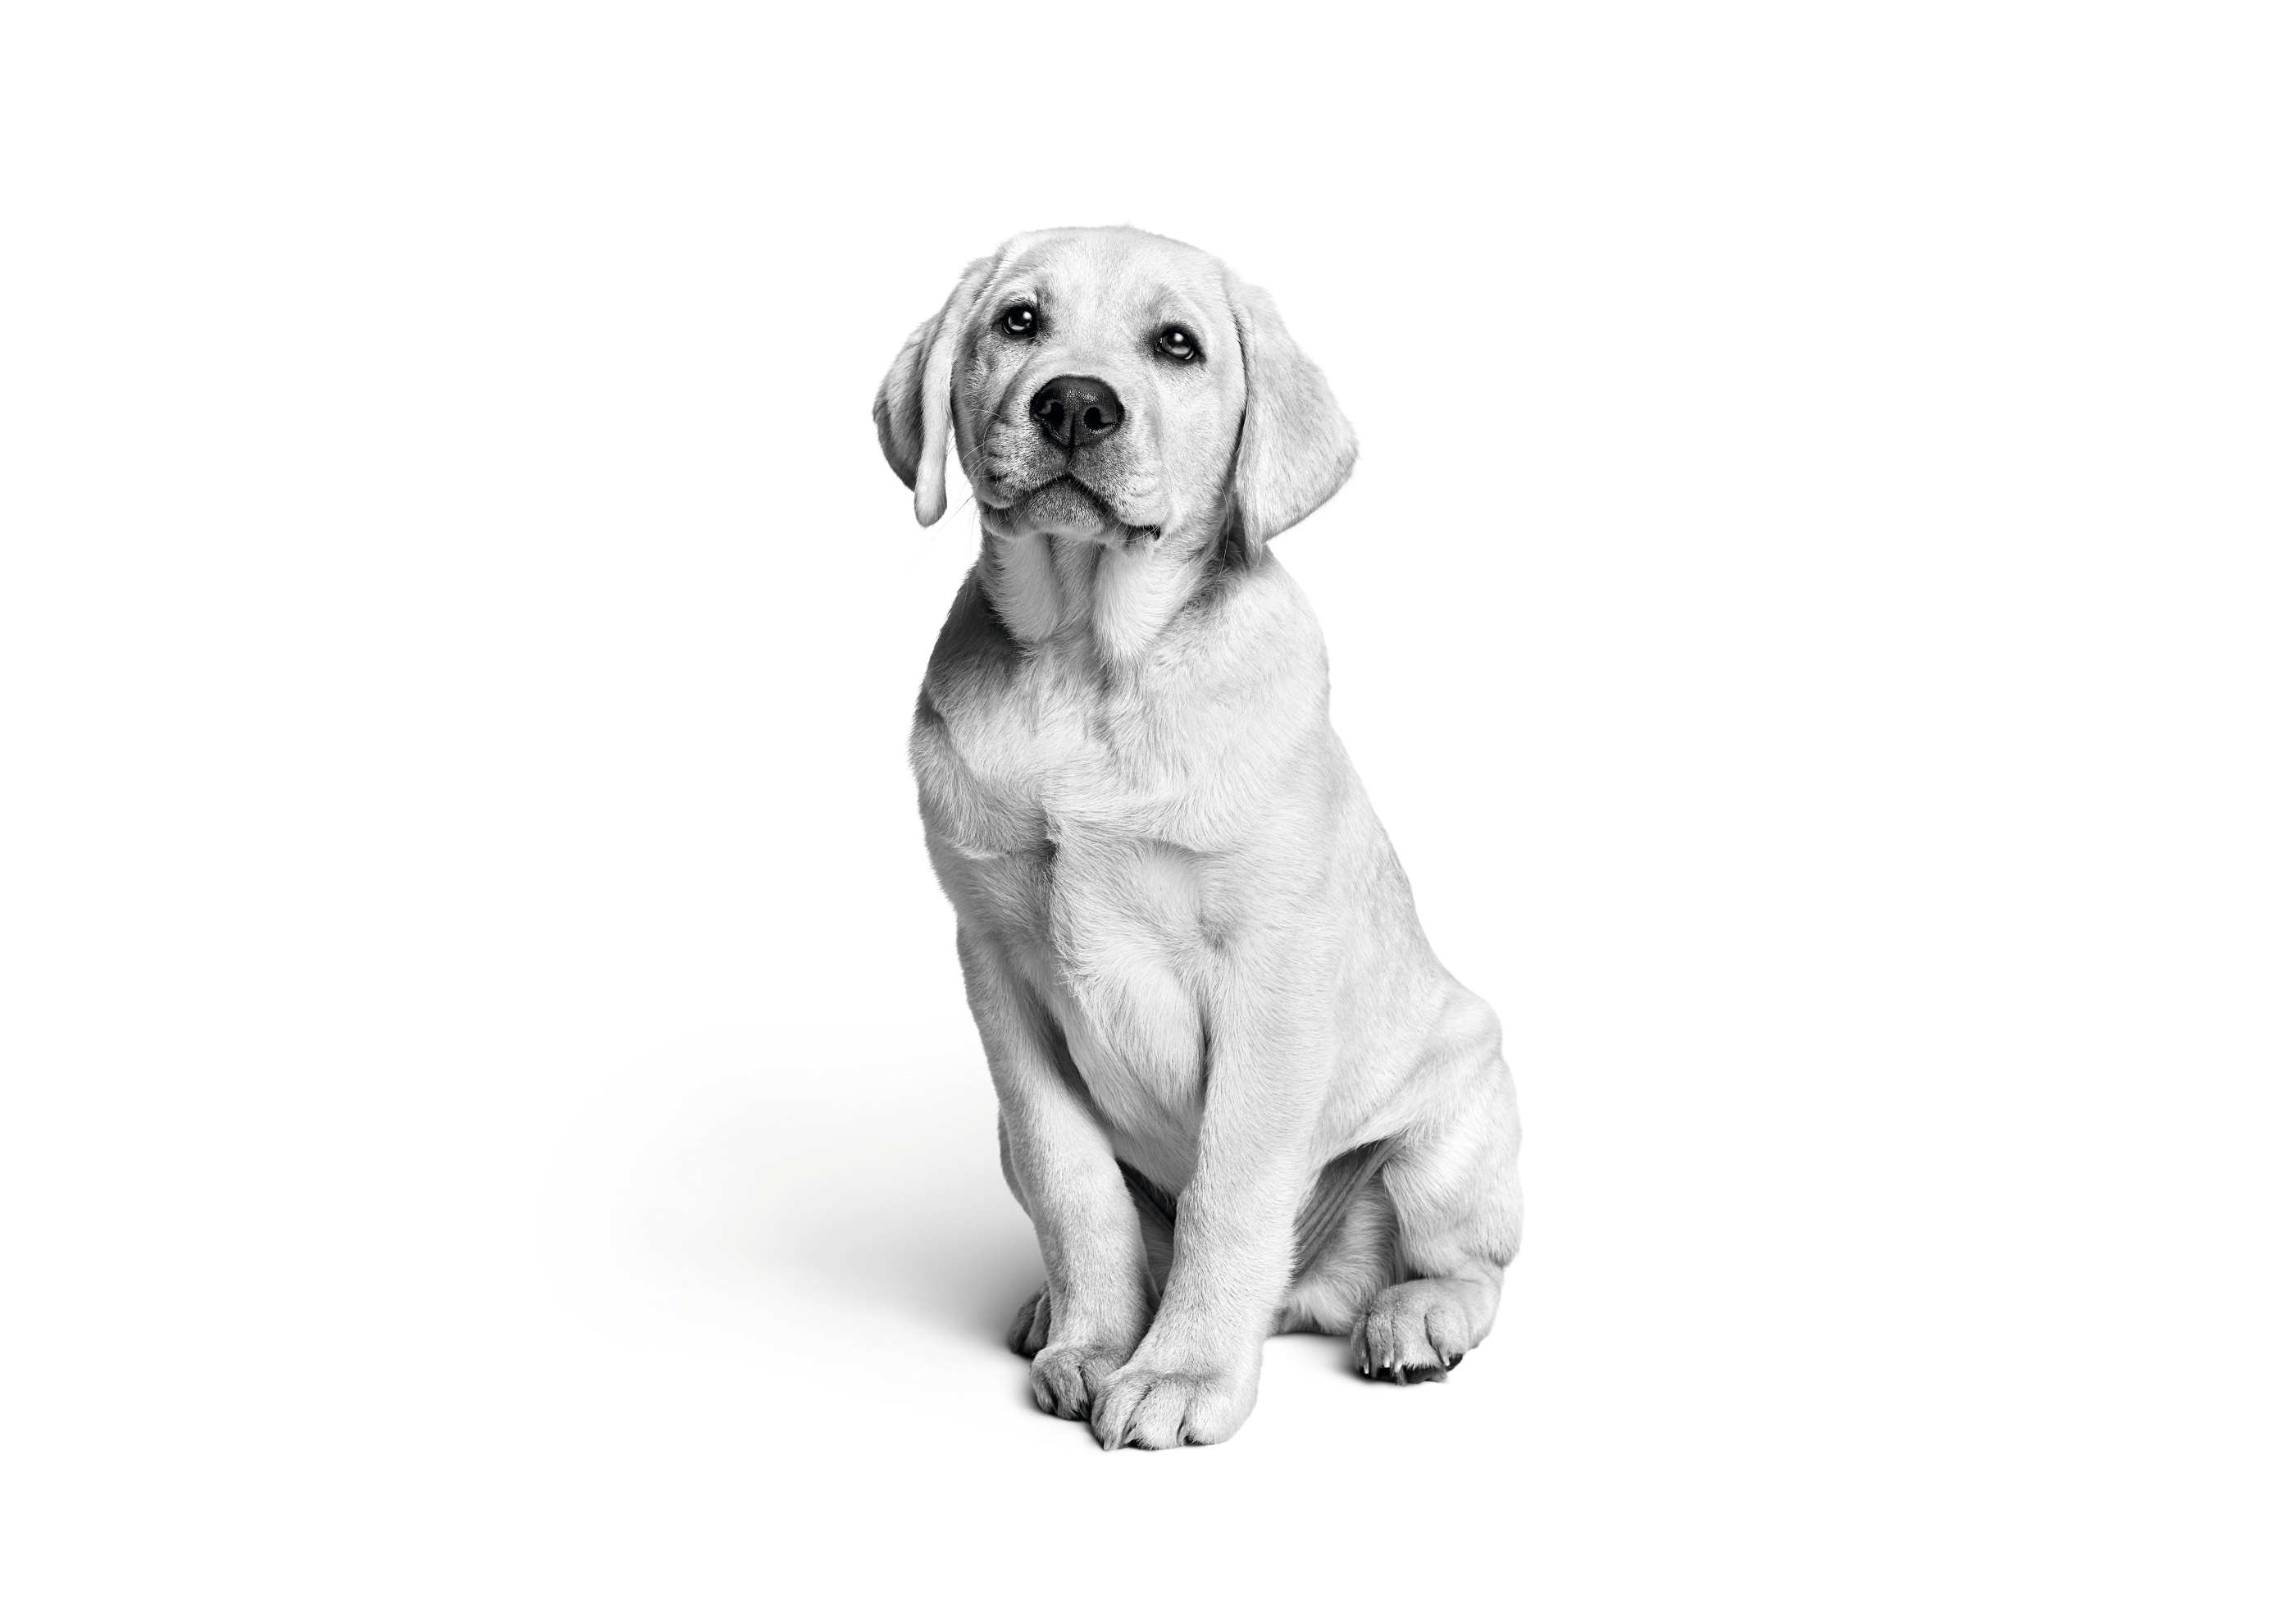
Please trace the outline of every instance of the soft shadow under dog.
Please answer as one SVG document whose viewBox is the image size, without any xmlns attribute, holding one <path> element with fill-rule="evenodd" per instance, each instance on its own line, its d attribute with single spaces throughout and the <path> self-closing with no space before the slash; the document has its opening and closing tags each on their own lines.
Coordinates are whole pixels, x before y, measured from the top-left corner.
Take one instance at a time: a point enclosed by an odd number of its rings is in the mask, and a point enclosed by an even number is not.
<svg viewBox="0 0 2296 1624">
<path fill-rule="evenodd" d="M 1036 1239 L 997 1171 L 993 1098 L 978 1079 L 929 1087 L 870 1079 L 815 1089 L 800 1104 L 753 1096 L 691 1125 L 674 1149 L 645 1225 L 654 1245 L 682 1259 L 758 1282 L 773 1279 L 906 1314 L 973 1340 L 1002 1345 L 1015 1309 L 1044 1280 Z"/>
</svg>

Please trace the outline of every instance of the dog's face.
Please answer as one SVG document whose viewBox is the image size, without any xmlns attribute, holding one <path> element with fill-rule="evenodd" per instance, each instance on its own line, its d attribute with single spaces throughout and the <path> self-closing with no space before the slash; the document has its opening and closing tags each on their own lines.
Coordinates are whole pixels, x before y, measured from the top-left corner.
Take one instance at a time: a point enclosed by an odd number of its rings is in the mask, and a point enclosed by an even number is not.
<svg viewBox="0 0 2296 1624">
<path fill-rule="evenodd" d="M 1220 267 L 1201 252 L 1141 234 L 1091 233 L 1030 239 L 1000 264 L 978 297 L 955 366 L 953 419 L 959 455 L 992 532 L 1045 533 L 1080 538 L 1185 528 L 1222 502 L 1230 454 L 1242 422 L 1247 381 Z"/>
<path fill-rule="evenodd" d="M 1354 439 L 1319 371 L 1296 349 L 1264 294 L 1237 283 L 1217 260 L 1186 245 L 1127 228 L 1039 233 L 1016 239 L 969 269 L 941 312 L 916 330 L 880 390 L 875 415 L 887 459 L 914 489 L 920 522 L 932 523 L 945 508 L 943 444 L 950 427 L 991 535 L 1043 535 L 1122 545 L 1172 534 L 1199 539 L 1233 528 L 1252 551 L 1323 503 L 1348 476 Z"/>
</svg>

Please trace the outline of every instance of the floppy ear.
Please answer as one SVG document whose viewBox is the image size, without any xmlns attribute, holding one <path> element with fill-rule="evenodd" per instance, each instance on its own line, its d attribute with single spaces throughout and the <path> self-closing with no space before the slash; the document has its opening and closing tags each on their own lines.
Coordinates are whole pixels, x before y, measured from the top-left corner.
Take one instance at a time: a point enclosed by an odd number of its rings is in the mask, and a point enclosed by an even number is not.
<svg viewBox="0 0 2296 1624">
<path fill-rule="evenodd" d="M 951 425 L 953 369 L 955 349 L 975 302 L 992 273 L 993 258 L 983 258 L 969 265 L 941 310 L 921 324 L 905 344 L 878 390 L 873 412 L 882 452 L 894 471 L 914 491 L 914 512 L 920 525 L 933 525 L 945 512 L 947 445 Z"/>
<path fill-rule="evenodd" d="M 1323 372 L 1294 344 L 1265 291 L 1243 285 L 1230 275 L 1226 288 L 1242 350 L 1248 395 L 1232 475 L 1234 527 L 1240 533 L 1247 559 L 1264 557 L 1268 540 L 1302 521 L 1332 496 L 1348 479 L 1357 453 L 1353 430 L 1340 410 Z"/>
</svg>

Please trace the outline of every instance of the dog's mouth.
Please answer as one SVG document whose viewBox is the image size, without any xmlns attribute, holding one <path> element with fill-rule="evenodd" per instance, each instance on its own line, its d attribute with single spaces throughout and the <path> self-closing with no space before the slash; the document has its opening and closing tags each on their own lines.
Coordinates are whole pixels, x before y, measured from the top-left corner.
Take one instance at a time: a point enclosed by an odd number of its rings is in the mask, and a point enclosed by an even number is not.
<svg viewBox="0 0 2296 1624">
<path fill-rule="evenodd" d="M 1112 508 L 1105 497 L 1073 472 L 1065 470 L 1014 495 L 1011 500 L 1003 504 L 983 502 L 982 505 L 1000 513 L 1013 513 L 1042 499 L 1078 498 L 1108 518 L 1111 523 L 1118 522 Z"/>
<path fill-rule="evenodd" d="M 1068 534 L 1081 537 L 1119 537 L 1125 543 L 1160 534 L 1159 528 L 1128 524 L 1107 498 L 1072 472 L 1062 472 L 1018 495 L 1011 502 L 1000 504 L 980 500 L 984 521 L 997 533 L 1013 536 L 1039 533 Z"/>
</svg>

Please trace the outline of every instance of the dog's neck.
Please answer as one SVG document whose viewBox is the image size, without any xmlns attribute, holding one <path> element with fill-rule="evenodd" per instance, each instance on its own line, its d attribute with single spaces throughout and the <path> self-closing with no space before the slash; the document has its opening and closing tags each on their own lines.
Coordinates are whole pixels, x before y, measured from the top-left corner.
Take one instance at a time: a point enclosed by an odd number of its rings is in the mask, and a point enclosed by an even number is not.
<svg viewBox="0 0 2296 1624">
<path fill-rule="evenodd" d="M 1111 670 L 1131 668 L 1148 653 L 1200 587 L 1218 560 L 1218 547 L 1178 532 L 1141 537 L 1128 543 L 1036 535 L 1010 538 L 984 529 L 980 578 L 994 611 L 1012 636 L 1024 646 L 1065 648 L 1090 653 Z"/>
</svg>

